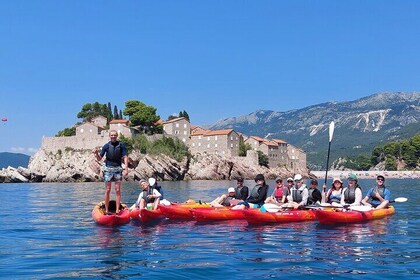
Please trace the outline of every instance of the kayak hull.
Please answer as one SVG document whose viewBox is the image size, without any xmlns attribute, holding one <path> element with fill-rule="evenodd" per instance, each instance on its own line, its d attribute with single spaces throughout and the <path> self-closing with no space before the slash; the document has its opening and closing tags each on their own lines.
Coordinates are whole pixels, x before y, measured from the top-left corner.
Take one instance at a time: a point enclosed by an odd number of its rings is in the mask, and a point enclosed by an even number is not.
<svg viewBox="0 0 420 280">
<path fill-rule="evenodd" d="M 130 212 L 130 217 L 135 220 L 137 220 L 143 223 L 147 223 L 160 220 L 164 218 L 165 217 L 160 210 L 160 209 L 155 210 L 143 209 L 136 208 Z"/>
<path fill-rule="evenodd" d="M 395 208 L 392 206 L 384 209 L 375 209 L 368 211 L 363 212 L 361 211 L 344 211 L 322 210 L 316 210 L 316 216 L 320 224 L 339 224 L 354 223 L 358 223 L 376 219 L 380 219 L 391 215 L 395 213 Z"/>
<path fill-rule="evenodd" d="M 104 202 L 101 202 L 96 205 L 95 206 L 92 211 L 92 217 L 97 224 L 108 226 L 114 226 L 123 225 L 129 223 L 130 219 L 130 213 L 126 205 L 125 204 L 121 204 L 122 209 L 121 207 L 119 214 L 115 214 L 115 201 L 110 201 L 109 204 L 109 211 L 113 214 L 107 214 L 106 216 L 105 210 L 105 206 Z"/>
<path fill-rule="evenodd" d="M 245 218 L 244 213 L 244 212 L 249 210 L 233 210 L 229 208 L 225 207 L 221 208 L 214 208 L 211 207 L 207 208 L 197 208 L 189 210 L 192 212 L 192 213 L 194 220 L 201 222 L 215 221 L 230 220 L 234 220 L 243 219 Z"/>
<path fill-rule="evenodd" d="M 279 223 L 285 223 L 307 221 L 311 221 L 316 220 L 315 211 L 311 210 L 289 210 L 285 211 L 273 212 L 249 211 L 244 211 L 245 218 L 249 224 L 258 224 Z"/>
<path fill-rule="evenodd" d="M 201 208 L 209 208 L 211 204 L 205 204 L 193 203 L 183 204 L 185 203 L 175 204 L 176 203 L 169 205 L 159 205 L 159 208 L 164 216 L 170 219 L 188 219 L 192 220 L 193 219 L 193 215 L 190 209 Z"/>
</svg>

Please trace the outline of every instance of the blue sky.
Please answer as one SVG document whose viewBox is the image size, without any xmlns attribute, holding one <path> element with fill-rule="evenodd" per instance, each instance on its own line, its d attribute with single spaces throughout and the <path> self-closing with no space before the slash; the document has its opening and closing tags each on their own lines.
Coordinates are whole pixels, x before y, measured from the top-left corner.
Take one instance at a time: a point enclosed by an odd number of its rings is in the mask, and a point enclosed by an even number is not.
<svg viewBox="0 0 420 280">
<path fill-rule="evenodd" d="M 85 103 L 110 103 L 123 110 L 126 100 L 139 100 L 157 108 L 160 116 L 165 119 L 171 114 L 186 109 L 193 124 L 202 125 L 214 123 L 221 118 L 244 115 L 263 108 L 281 112 L 329 101 L 350 101 L 379 92 L 406 91 L 420 91 L 420 1 L 184 1 L 0 1 L 0 117 L 8 117 L 7 123 L 1 125 L 0 152 L 19 152 L 31 154 L 40 147 L 42 135 L 51 136 L 80 120 L 75 117 Z"/>
</svg>

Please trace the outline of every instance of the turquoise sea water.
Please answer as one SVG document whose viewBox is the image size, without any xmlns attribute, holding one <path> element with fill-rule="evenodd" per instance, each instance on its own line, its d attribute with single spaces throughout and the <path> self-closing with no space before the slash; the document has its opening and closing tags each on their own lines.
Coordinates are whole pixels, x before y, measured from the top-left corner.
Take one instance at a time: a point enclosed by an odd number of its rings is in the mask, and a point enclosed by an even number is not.
<svg viewBox="0 0 420 280">
<path fill-rule="evenodd" d="M 173 222 L 169 220 L 146 226 L 131 223 L 120 227 L 108 228 L 95 224 L 91 217 L 91 210 L 96 202 L 103 200 L 104 185 L 100 183 L 52 184 L 0 184 L 0 194 L 3 199 L 0 221 L 0 279 L 132 279 L 148 278 L 163 279 L 217 279 L 221 278 L 236 279 L 262 279 L 271 278 L 284 279 L 297 276 L 303 279 L 377 279 L 420 279 L 420 246 L 419 193 L 420 179 L 397 179 L 385 182 L 391 187 L 393 197 L 404 196 L 409 198 L 408 202 L 395 204 L 397 214 L 388 218 L 361 224 L 333 227 L 322 226 L 315 222 L 310 222 L 261 226 L 248 226 L 245 221 L 238 221 L 198 224 L 192 221 Z M 162 182 L 166 198 L 172 201 L 184 201 L 188 198 L 208 201 L 226 191 L 228 186 L 234 186 L 236 182 L 218 181 L 194 181 L 190 182 Z M 123 200 L 129 204 L 136 200 L 139 190 L 135 183 L 123 183 Z M 360 180 L 365 193 L 374 180 Z M 272 180 L 269 185 L 274 186 Z"/>
</svg>

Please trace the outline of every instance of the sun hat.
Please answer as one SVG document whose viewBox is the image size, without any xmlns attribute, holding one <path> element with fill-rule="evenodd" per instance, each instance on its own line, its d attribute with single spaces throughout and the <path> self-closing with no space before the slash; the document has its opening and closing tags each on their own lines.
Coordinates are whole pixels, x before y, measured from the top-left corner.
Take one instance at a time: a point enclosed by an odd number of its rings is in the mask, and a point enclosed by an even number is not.
<svg viewBox="0 0 420 280">
<path fill-rule="evenodd" d="M 339 177 L 335 177 L 333 180 L 333 184 L 335 181 L 340 181 L 338 182 L 343 183 L 341 179 Z"/>
<path fill-rule="evenodd" d="M 278 177 L 275 179 L 276 184 L 277 183 L 284 181 L 281 179 L 283 178 Z"/>
<path fill-rule="evenodd" d="M 294 181 L 298 181 L 302 180 L 302 175 L 300 174 L 296 174 L 294 177 Z"/>
<path fill-rule="evenodd" d="M 352 173 L 352 175 L 351 173 L 348 177 L 348 180 L 357 180 L 357 176 L 356 175 Z"/>
<path fill-rule="evenodd" d="M 289 177 L 288 179 L 287 177 L 287 181 L 292 181 L 293 182 L 294 181 L 293 178 Z"/>
<path fill-rule="evenodd" d="M 384 176 L 380 175 L 379 176 L 378 174 L 377 179 L 382 179 L 384 182 L 385 180 Z"/>
<path fill-rule="evenodd" d="M 265 181 L 265 179 L 263 175 L 261 174 L 257 174 L 255 178 L 255 182 L 259 181 L 257 180 L 261 180 Z"/>
<path fill-rule="evenodd" d="M 228 189 L 229 194 L 231 192 L 235 192 L 235 189 L 233 187 L 231 187 L 229 188 Z"/>
</svg>

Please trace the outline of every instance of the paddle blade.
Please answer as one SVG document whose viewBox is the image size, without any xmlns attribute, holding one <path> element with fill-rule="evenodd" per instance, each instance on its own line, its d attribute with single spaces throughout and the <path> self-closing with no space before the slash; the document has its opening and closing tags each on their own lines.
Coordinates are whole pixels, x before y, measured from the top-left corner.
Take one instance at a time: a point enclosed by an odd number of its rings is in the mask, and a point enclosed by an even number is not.
<svg viewBox="0 0 420 280">
<path fill-rule="evenodd" d="M 394 201 L 397 202 L 406 202 L 408 199 L 405 197 L 397 197 L 399 198 L 395 198 Z"/>
<path fill-rule="evenodd" d="M 335 127 L 335 125 L 333 121 L 332 121 L 329 126 L 329 142 L 333 141 L 332 140 Z"/>
</svg>

